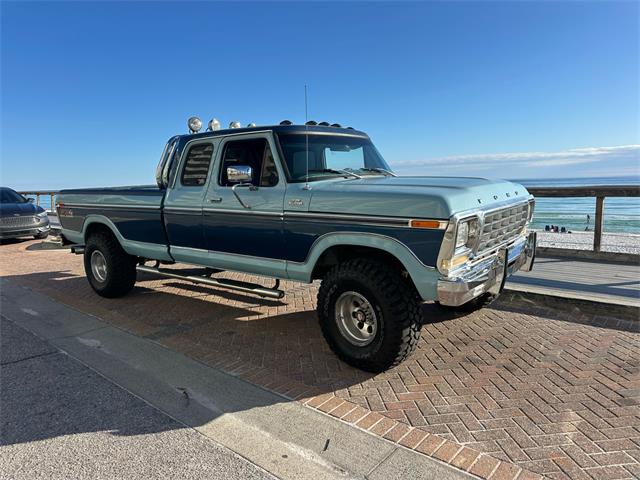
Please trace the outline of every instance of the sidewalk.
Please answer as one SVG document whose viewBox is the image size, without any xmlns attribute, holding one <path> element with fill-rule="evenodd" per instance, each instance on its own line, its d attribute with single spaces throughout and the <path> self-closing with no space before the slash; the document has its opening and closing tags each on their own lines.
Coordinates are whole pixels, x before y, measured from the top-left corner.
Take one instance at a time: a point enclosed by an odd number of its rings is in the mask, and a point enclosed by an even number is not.
<svg viewBox="0 0 640 480">
<path fill-rule="evenodd" d="M 508 279 L 507 288 L 514 290 L 587 300 L 593 300 L 620 305 L 640 307 L 640 265 L 636 264 L 571 259 L 563 258 L 537 258 L 532 272 L 519 272 Z"/>
<path fill-rule="evenodd" d="M 307 414 L 339 418 L 345 433 L 365 430 L 397 446 L 400 452 L 421 452 L 484 478 L 541 478 L 531 472 L 557 478 L 637 478 L 640 474 L 640 379 L 637 359 L 640 355 L 639 322 L 617 321 L 614 311 L 593 312 L 592 307 L 540 308 L 533 302 L 511 302 L 508 294 L 489 308 L 467 315 L 446 315 L 433 305 L 424 305 L 422 337 L 414 354 L 401 365 L 377 376 L 351 368 L 338 360 L 323 340 L 314 310 L 317 287 L 282 281 L 287 297 L 276 301 L 141 274 L 131 295 L 114 300 L 97 297 L 85 279 L 81 257 L 62 251 L 33 249 L 34 241 L 0 248 L 0 281 L 32 292 L 30 297 L 9 297 L 32 305 L 25 308 L 57 314 L 63 303 L 116 330 L 129 332 L 127 338 L 155 345 L 154 350 L 142 350 L 130 359 L 133 365 L 145 365 L 144 358 L 156 359 L 156 347 L 189 358 L 195 366 L 175 371 L 172 363 L 148 365 L 153 374 L 171 373 L 175 387 L 184 387 L 184 379 L 216 378 L 203 398 L 214 398 L 221 393 L 216 383 L 222 374 L 199 374 L 204 365 L 270 391 L 282 402 L 233 412 L 246 422 L 266 418 L 287 435 Z M 317 439 L 309 445 L 319 449 L 312 458 L 326 458 L 322 450 L 328 437 L 318 436 L 321 423 L 312 419 L 303 436 Z M 99 330 L 81 337 L 93 345 L 110 345 L 113 352 L 119 344 Z M 57 301 L 41 310 L 33 306 L 34 298 L 44 296 Z M 276 417 L 278 406 L 288 409 L 292 417 Z M 223 273 L 231 278 L 258 281 L 255 277 Z M 349 465 L 348 458 L 333 457 L 338 465 Z M 333 436 L 327 451 L 336 456 L 340 449 L 332 450 Z M 100 352 L 99 347 L 84 346 L 85 351 Z M 31 317 L 18 308 L 16 312 L 27 320 Z M 68 340 L 67 345 L 78 347 L 78 340 Z M 87 329 L 90 320 L 78 320 Z"/>
<path fill-rule="evenodd" d="M 0 429 L 0 478 L 16 480 L 87 478 L 96 479 L 129 478 L 146 479 L 170 478 L 193 479 L 211 478 L 244 479 L 269 479 L 273 477 L 260 468 L 173 419 L 56 348 L 2 316 L 0 320 L 0 360 L 2 372 L 0 380 L 0 403 L 2 410 Z"/>
<path fill-rule="evenodd" d="M 331 480 L 357 478 L 380 480 L 407 478 L 426 480 L 470 480 L 468 474 L 355 428 L 172 351 L 148 339 L 142 339 L 40 295 L 1 280 L 3 312 L 0 321 L 2 340 L 2 417 L 0 441 L 0 477 L 9 479 L 60 478 L 181 478 L 269 479 L 271 474 L 284 479 Z M 47 341 L 40 340 L 23 328 L 36 332 Z"/>
</svg>

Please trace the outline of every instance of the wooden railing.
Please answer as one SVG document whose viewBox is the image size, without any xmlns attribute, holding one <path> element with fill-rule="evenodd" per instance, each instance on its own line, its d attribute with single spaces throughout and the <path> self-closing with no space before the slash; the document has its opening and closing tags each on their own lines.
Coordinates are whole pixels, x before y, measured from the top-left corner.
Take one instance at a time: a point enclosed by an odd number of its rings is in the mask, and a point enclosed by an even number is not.
<svg viewBox="0 0 640 480">
<path fill-rule="evenodd" d="M 36 205 L 41 206 L 41 197 L 49 197 L 50 201 L 50 211 L 56 213 L 55 198 L 58 193 L 57 191 L 21 191 L 17 192 L 25 197 L 31 198 L 35 198 Z"/>
<path fill-rule="evenodd" d="M 618 186 L 595 186 L 573 187 L 528 187 L 527 190 L 536 197 L 596 197 L 596 203 L 594 237 L 593 251 L 597 252 L 601 251 L 604 220 L 604 203 L 606 197 L 636 197 L 640 196 L 640 185 L 622 185 Z"/>
</svg>

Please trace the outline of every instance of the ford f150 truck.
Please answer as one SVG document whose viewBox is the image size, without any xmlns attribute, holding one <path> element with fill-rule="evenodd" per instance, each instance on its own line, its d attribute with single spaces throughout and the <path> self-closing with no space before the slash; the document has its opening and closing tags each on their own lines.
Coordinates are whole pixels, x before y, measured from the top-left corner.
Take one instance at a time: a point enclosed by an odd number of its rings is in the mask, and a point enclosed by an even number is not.
<svg viewBox="0 0 640 480">
<path fill-rule="evenodd" d="M 404 360 L 417 345 L 423 320 L 420 305 L 426 301 L 438 302 L 443 308 L 475 310 L 493 301 L 501 293 L 506 277 L 518 269 L 529 270 L 534 262 L 536 234 L 527 232 L 535 204 L 532 196 L 518 183 L 480 178 L 396 176 L 365 133 L 335 124 L 308 122 L 301 126 L 285 121 L 278 125 L 240 127 L 236 121 L 226 130 L 213 120 L 208 131 L 199 133 L 199 119 L 191 118 L 190 134 L 174 136 L 167 143 L 156 170 L 156 186 L 63 190 L 57 205 L 63 236 L 76 253 L 82 253 L 89 284 L 100 295 L 113 298 L 127 294 L 135 284 L 137 270 L 281 299 L 280 278 L 309 283 L 321 279 L 317 302 L 317 312 L 323 334 L 333 351 L 347 363 L 367 371 L 380 372 Z M 214 277 L 218 271 L 243 272 L 276 279 L 274 287 Z M 183 275 L 162 265 L 180 263 L 201 266 L 206 275 Z"/>
</svg>

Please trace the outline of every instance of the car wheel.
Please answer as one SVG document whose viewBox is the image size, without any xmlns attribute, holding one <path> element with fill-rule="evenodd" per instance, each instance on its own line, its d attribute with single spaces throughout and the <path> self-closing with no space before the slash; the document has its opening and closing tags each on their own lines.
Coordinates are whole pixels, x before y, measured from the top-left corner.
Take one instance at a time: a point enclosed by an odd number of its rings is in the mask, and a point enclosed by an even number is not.
<svg viewBox="0 0 640 480">
<path fill-rule="evenodd" d="M 317 311 L 322 331 L 327 343 L 337 356 L 350 365 L 363 370 L 373 372 L 380 372 L 400 363 L 412 353 L 418 342 L 422 325 L 421 308 L 421 300 L 414 286 L 407 281 L 396 269 L 384 263 L 365 259 L 353 259 L 338 265 L 328 272 L 322 282 L 318 295 Z"/>
<path fill-rule="evenodd" d="M 36 239 L 41 239 L 39 240 L 45 239 L 49 236 L 49 232 L 46 232 L 42 233 L 34 235 L 35 240 Z"/>
<path fill-rule="evenodd" d="M 85 271 L 90 284 L 94 291 L 103 297 L 112 298 L 123 296 L 130 292 L 136 282 L 136 258 L 126 253 L 115 238 L 111 235 L 104 232 L 100 232 L 90 236 L 87 240 L 84 255 L 84 261 Z"/>
</svg>

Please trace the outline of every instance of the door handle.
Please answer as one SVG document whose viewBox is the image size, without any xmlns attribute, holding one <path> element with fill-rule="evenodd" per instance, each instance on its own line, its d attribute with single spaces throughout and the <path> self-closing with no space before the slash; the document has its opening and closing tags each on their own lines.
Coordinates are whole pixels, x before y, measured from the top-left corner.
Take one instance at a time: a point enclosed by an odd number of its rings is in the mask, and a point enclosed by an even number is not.
<svg viewBox="0 0 640 480">
<path fill-rule="evenodd" d="M 208 202 L 213 203 L 218 203 L 222 202 L 222 197 L 212 197 L 208 199 Z"/>
</svg>

